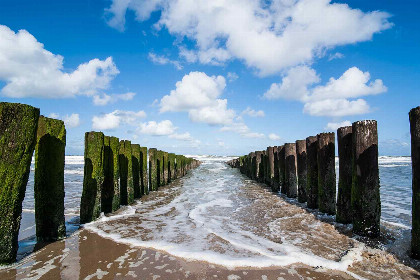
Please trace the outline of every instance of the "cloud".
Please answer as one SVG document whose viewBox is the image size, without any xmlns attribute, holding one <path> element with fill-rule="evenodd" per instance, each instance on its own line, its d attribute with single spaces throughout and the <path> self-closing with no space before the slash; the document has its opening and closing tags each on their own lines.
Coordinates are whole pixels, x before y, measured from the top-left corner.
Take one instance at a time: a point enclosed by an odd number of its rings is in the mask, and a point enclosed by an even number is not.
<svg viewBox="0 0 420 280">
<path fill-rule="evenodd" d="M 232 82 L 238 79 L 240 77 L 234 72 L 229 72 L 227 73 L 227 77 L 230 83 L 231 82 Z"/>
<path fill-rule="evenodd" d="M 356 67 L 350 68 L 341 75 L 338 79 L 332 78 L 324 85 L 315 86 L 314 84 L 319 83 L 320 79 L 314 70 L 306 66 L 299 66 L 289 70 L 283 78 L 281 83 L 276 83 L 272 84 L 269 90 L 264 94 L 264 98 L 269 99 L 277 99 L 281 98 L 285 99 L 301 101 L 304 105 L 303 112 L 316 116 L 343 116 L 363 114 L 370 112 L 370 107 L 365 100 L 357 97 L 372 95 L 376 95 L 388 91 L 380 78 L 370 82 L 371 77 L 369 72 L 363 72 Z"/>
<path fill-rule="evenodd" d="M 336 131 L 338 128 L 343 127 L 350 126 L 353 124 L 350 121 L 346 120 L 347 121 L 343 121 L 338 123 L 331 122 L 326 125 L 325 130 L 330 131 Z"/>
<path fill-rule="evenodd" d="M 119 72 L 113 61 L 112 57 L 102 60 L 95 58 L 86 63 L 81 64 L 72 72 L 65 72 L 63 64 L 64 59 L 61 55 L 56 55 L 45 49 L 43 44 L 37 41 L 35 37 L 25 30 L 20 30 L 16 33 L 4 25 L 0 25 L 0 79 L 7 84 L 0 90 L 3 96 L 18 98 L 30 97 L 49 98 L 64 98 L 73 97 L 77 95 L 93 95 L 100 91 L 108 88 L 110 83 Z"/>
<path fill-rule="evenodd" d="M 246 115 L 252 117 L 264 117 L 265 115 L 264 111 L 260 110 L 256 111 L 252 109 L 249 107 L 248 107 L 240 114 L 242 115 Z"/>
<path fill-rule="evenodd" d="M 314 116 L 321 116 L 340 117 L 344 116 L 364 114 L 369 112 L 370 108 L 366 101 L 362 99 L 358 99 L 353 101 L 350 101 L 346 99 L 326 99 L 324 100 L 306 103 L 303 110 L 304 112 Z"/>
<path fill-rule="evenodd" d="M 66 115 L 63 117 L 59 117 L 61 116 L 57 113 L 54 113 L 54 112 L 48 115 L 49 118 L 58 119 L 64 121 L 64 123 L 66 127 L 66 129 L 69 128 L 74 128 L 80 126 L 80 118 L 79 114 L 74 113 L 70 115 Z"/>
<path fill-rule="evenodd" d="M 143 21 L 148 19 L 153 11 L 161 11 L 159 21 L 154 25 L 156 29 L 165 29 L 178 38 L 187 38 L 195 43 L 192 49 L 180 48 L 180 56 L 184 57 L 187 61 L 208 64 L 222 64 L 229 60 L 234 58 L 244 62 L 248 67 L 255 68 L 260 75 L 270 75 L 300 64 L 311 63 L 315 58 L 325 55 L 325 51 L 338 46 L 371 40 L 374 34 L 390 28 L 392 24 L 388 21 L 390 15 L 382 11 L 364 12 L 358 9 L 353 9 L 346 4 L 333 3 L 329 0 L 260 1 L 248 0 L 215 1 L 199 0 L 194 1 L 186 0 L 156 0 L 152 1 L 136 0 L 113 0 L 110 8 L 106 10 L 109 19 L 108 24 L 122 31 L 125 24 L 125 16 L 128 10 L 134 11 L 137 21 Z"/>
<path fill-rule="evenodd" d="M 307 66 L 296 66 L 298 67 L 291 68 L 283 78 L 281 83 L 273 83 L 268 91 L 264 93 L 263 97 L 270 100 L 279 99 L 300 100 L 304 98 L 309 94 L 308 90 L 308 86 L 309 86 L 320 81 L 320 79 L 315 70 Z"/>
<path fill-rule="evenodd" d="M 169 135 L 169 139 L 170 138 L 178 140 L 187 141 L 192 141 L 194 140 L 192 136 L 191 136 L 189 132 L 185 132 L 187 133 L 180 134 L 176 133 Z"/>
<path fill-rule="evenodd" d="M 331 61 L 335 59 L 340 59 L 344 58 L 344 54 L 340 53 L 341 52 L 337 52 L 335 53 L 330 55 L 328 59 L 328 61 Z"/>
<path fill-rule="evenodd" d="M 275 141 L 277 141 L 281 139 L 282 138 L 278 135 L 273 133 L 270 133 L 268 136 L 269 139 Z"/>
<path fill-rule="evenodd" d="M 63 119 L 63 120 L 65 124 L 66 128 L 74 128 L 79 126 L 80 125 L 80 121 L 79 114 L 74 114 L 74 113 L 70 115 L 66 115 Z"/>
<path fill-rule="evenodd" d="M 265 135 L 261 133 L 252 132 L 249 128 L 248 126 L 241 122 L 237 122 L 239 123 L 232 123 L 231 125 L 227 125 L 223 126 L 220 130 L 222 132 L 233 132 L 239 134 L 241 137 L 246 138 L 265 138 Z"/>
<path fill-rule="evenodd" d="M 176 83 L 176 89 L 172 90 L 169 95 L 165 95 L 161 100 L 159 104 L 160 108 L 160 112 L 188 112 L 190 119 L 194 122 L 203 122 L 211 125 L 226 124 L 231 123 L 236 113 L 232 110 L 227 108 L 227 100 L 217 98 L 221 96 L 226 86 L 226 79 L 222 76 L 209 76 L 202 72 L 191 72 L 182 78 L 182 80 Z"/>
<path fill-rule="evenodd" d="M 183 68 L 179 61 L 170 60 L 170 59 L 164 56 L 161 56 L 151 52 L 148 55 L 149 60 L 156 64 L 163 65 L 167 64 L 171 64 L 178 70 L 184 69 Z"/>
<path fill-rule="evenodd" d="M 95 130 L 110 130 L 118 128 L 121 124 L 125 124 L 134 125 L 139 119 L 147 117 L 145 111 L 137 111 L 139 112 L 128 111 L 116 110 L 110 113 L 104 114 L 97 116 L 92 117 L 92 128 Z"/>
<path fill-rule="evenodd" d="M 150 122 L 140 124 L 139 131 L 140 133 L 157 136 L 167 136 L 173 134 L 174 134 L 175 130 L 177 129 L 170 120 L 165 120 L 160 122 L 152 121 L 148 121 Z"/>
<path fill-rule="evenodd" d="M 121 94 L 115 94 L 107 95 L 109 94 L 95 95 L 93 97 L 93 101 L 94 105 L 99 106 L 104 106 L 110 103 L 115 103 L 119 101 L 119 100 L 126 101 L 132 100 L 136 94 L 132 92 L 127 92 L 129 93 Z"/>
</svg>

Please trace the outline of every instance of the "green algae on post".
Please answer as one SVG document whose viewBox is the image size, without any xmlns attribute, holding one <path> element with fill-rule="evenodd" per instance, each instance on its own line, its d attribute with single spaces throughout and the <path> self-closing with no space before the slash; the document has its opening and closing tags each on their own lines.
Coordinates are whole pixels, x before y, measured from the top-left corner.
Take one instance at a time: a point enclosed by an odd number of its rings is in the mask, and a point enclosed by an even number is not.
<svg viewBox="0 0 420 280">
<path fill-rule="evenodd" d="M 104 177 L 103 158 L 104 160 L 104 134 L 101 132 L 85 132 L 84 170 L 83 191 L 82 193 L 80 209 L 80 222 L 81 224 L 90 222 L 98 218 L 101 212 L 101 192 L 103 187 Z"/>
<path fill-rule="evenodd" d="M 149 151 L 149 183 L 150 191 L 156 191 L 158 188 L 158 184 L 157 165 L 157 149 L 153 148 L 150 148 Z"/>
<path fill-rule="evenodd" d="M 332 215 L 336 214 L 335 213 L 336 201 L 336 185 L 335 162 L 335 133 L 322 133 L 317 135 L 318 148 L 317 151 L 318 175 L 318 205 L 319 211 Z"/>
<path fill-rule="evenodd" d="M 121 205 L 127 205 L 131 204 L 134 200 L 134 189 L 133 180 L 132 159 L 131 142 L 127 140 L 121 140 L 120 143 L 119 154 L 120 176 L 120 185 Z"/>
<path fill-rule="evenodd" d="M 141 195 L 146 195 L 149 193 L 148 182 L 148 170 L 147 151 L 147 147 L 141 147 L 140 152 L 141 152 L 140 157 L 140 169 L 141 191 Z"/>
<path fill-rule="evenodd" d="M 168 182 L 172 182 L 175 178 L 176 180 L 175 171 L 175 159 L 176 155 L 173 153 L 169 153 L 168 156 Z"/>
<path fill-rule="evenodd" d="M 353 232 L 363 236 L 374 237 L 378 237 L 380 233 L 380 218 L 381 212 L 380 189 L 379 177 L 378 156 L 378 143 L 377 122 L 373 120 L 357 121 L 352 124 L 352 145 L 353 152 L 351 204 L 353 215 Z"/>
<path fill-rule="evenodd" d="M 121 202 L 120 193 L 120 183 L 119 162 L 119 139 L 116 137 L 109 137 L 109 144 L 111 149 L 110 151 L 112 154 L 113 164 L 112 162 L 113 168 L 113 188 L 112 207 L 112 211 L 117 211 L 120 207 L 120 200 Z"/>
<path fill-rule="evenodd" d="M 31 162 L 36 143 L 36 138 L 39 114 L 39 109 L 31 106 L 17 103 L 0 102 L 0 107 L 0 262 L 5 264 L 15 262 L 18 248 L 18 237 L 20 225 L 23 201 L 29 176 Z"/>
<path fill-rule="evenodd" d="M 102 193 L 102 211 L 105 213 L 109 213 L 117 210 L 120 206 L 120 200 L 119 177 L 119 139 L 115 137 L 104 136 L 104 183 Z"/>
<path fill-rule="evenodd" d="M 65 237 L 66 232 L 64 210 L 64 199 L 65 195 L 64 188 L 64 173 L 65 157 L 66 135 L 65 125 L 63 121 L 40 116 L 38 123 L 37 136 L 37 143 L 35 147 L 35 166 L 34 185 L 35 207 L 36 237 L 38 241 L 54 241 Z"/>
<path fill-rule="evenodd" d="M 136 199 L 141 197 L 140 175 L 140 154 L 141 152 L 140 145 L 136 144 L 131 144 L 132 152 L 132 168 L 133 180 L 134 198 Z"/>
<path fill-rule="evenodd" d="M 339 160 L 339 178 L 338 187 L 337 202 L 336 217 L 336 221 L 340 223 L 347 224 L 352 222 L 351 198 L 352 178 L 352 127 L 350 126 L 338 128 L 337 133 L 338 152 Z"/>
<path fill-rule="evenodd" d="M 409 111 L 409 117 L 410 122 L 411 144 L 412 173 L 412 189 L 413 193 L 412 200 L 412 234 L 411 249 L 411 253 L 414 258 L 420 258 L 420 106 Z"/>
</svg>

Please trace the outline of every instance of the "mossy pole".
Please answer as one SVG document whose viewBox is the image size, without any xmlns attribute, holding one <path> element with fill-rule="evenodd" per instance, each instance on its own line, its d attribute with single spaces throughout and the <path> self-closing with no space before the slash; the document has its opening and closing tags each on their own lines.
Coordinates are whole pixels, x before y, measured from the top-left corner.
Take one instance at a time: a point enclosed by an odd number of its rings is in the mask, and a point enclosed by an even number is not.
<svg viewBox="0 0 420 280">
<path fill-rule="evenodd" d="M 278 156 L 279 148 L 278 146 L 274 146 L 273 148 L 274 162 L 274 170 L 273 172 L 274 174 L 272 186 L 272 191 L 274 192 L 278 192 L 279 190 L 279 160 Z"/>
<path fill-rule="evenodd" d="M 157 163 L 157 176 L 158 188 L 161 186 L 163 186 L 163 155 L 162 151 L 158 150 L 157 151 L 156 155 Z"/>
<path fill-rule="evenodd" d="M 140 176 L 140 164 L 141 150 L 140 145 L 136 144 L 131 144 L 132 154 L 132 165 L 133 183 L 134 195 L 134 199 L 140 198 L 142 194 L 141 195 Z"/>
<path fill-rule="evenodd" d="M 83 224 L 93 221 L 98 218 L 101 212 L 101 196 L 104 180 L 104 169 L 103 165 L 104 153 L 104 134 L 101 132 L 95 132 L 85 132 L 84 169 L 83 191 L 81 199 L 80 214 L 80 223 Z"/>
<path fill-rule="evenodd" d="M 306 140 L 298 140 L 294 143 L 296 143 L 296 149 L 297 165 L 298 187 L 298 200 L 301 204 L 307 201 L 306 187 L 307 181 L 307 159 L 306 144 Z"/>
<path fill-rule="evenodd" d="M 133 180 L 132 157 L 132 153 L 131 142 L 127 140 L 121 140 L 120 143 L 119 156 L 120 178 L 121 205 L 127 205 L 131 204 L 134 200 L 134 189 Z"/>
<path fill-rule="evenodd" d="M 248 156 L 247 165 L 246 175 L 250 178 L 252 179 L 255 178 L 254 180 L 258 179 L 257 178 L 256 172 L 253 167 L 253 163 L 255 155 L 255 152 L 250 152 Z"/>
<path fill-rule="evenodd" d="M 262 171 L 263 170 L 262 165 L 263 155 L 261 151 L 257 151 L 250 155 L 253 159 L 253 162 L 252 167 L 253 173 L 251 179 L 261 182 L 263 178 Z"/>
<path fill-rule="evenodd" d="M 307 194 L 307 207 L 313 209 L 318 208 L 318 171 L 317 154 L 317 150 L 318 144 L 316 136 L 311 136 L 306 138 L 307 160 L 307 186 L 306 190 Z"/>
<path fill-rule="evenodd" d="M 66 131 L 65 126 L 63 121 L 40 116 L 38 123 L 37 136 L 37 143 L 35 147 L 35 169 L 34 184 L 35 206 L 36 235 L 38 241 L 54 241 L 65 237 L 66 232 L 64 210 L 64 171 L 65 159 Z"/>
<path fill-rule="evenodd" d="M 173 153 L 169 153 L 168 156 L 168 183 L 174 181 L 172 180 L 176 179 L 175 172 L 175 156 L 177 156 Z"/>
<path fill-rule="evenodd" d="M 147 151 L 147 147 L 141 147 L 140 152 L 141 152 L 140 157 L 140 167 L 141 191 L 141 195 L 146 195 L 149 193 L 148 184 L 148 168 Z"/>
<path fill-rule="evenodd" d="M 274 148 L 270 146 L 269 148 L 268 146 L 266 151 L 267 157 L 267 175 L 268 177 L 266 182 L 271 188 L 274 192 L 274 187 L 273 189 L 274 183 Z"/>
<path fill-rule="evenodd" d="M 351 198 L 352 178 L 352 129 L 351 125 L 350 126 L 338 128 L 337 133 L 338 152 L 339 160 L 339 174 L 338 191 L 337 198 L 336 221 L 339 223 L 347 224 L 352 222 Z"/>
<path fill-rule="evenodd" d="M 153 148 L 150 148 L 149 151 L 149 187 L 150 191 L 156 191 L 158 188 L 158 183 L 157 178 L 158 180 L 157 173 L 157 149 Z"/>
<path fill-rule="evenodd" d="M 115 211 L 119 209 L 120 207 L 120 184 L 119 163 L 119 139 L 116 137 L 111 137 L 113 136 L 109 137 L 109 145 L 110 151 L 109 149 L 109 154 L 112 158 L 112 164 L 112 174 L 113 191 L 112 195 L 112 207 L 111 211 Z M 111 173 L 107 173 L 110 175 L 111 177 Z"/>
<path fill-rule="evenodd" d="M 336 205 L 336 184 L 335 161 L 335 133 L 322 133 L 317 135 L 318 145 L 317 155 L 318 167 L 318 207 L 321 212 L 333 215 L 337 212 L 335 211 Z"/>
<path fill-rule="evenodd" d="M 420 256 L 420 107 L 417 107 L 410 110 L 409 115 L 410 124 L 411 142 L 411 149 L 412 171 L 412 189 L 413 193 L 412 200 L 412 229 L 411 252 L 413 257 L 418 259 Z"/>
<path fill-rule="evenodd" d="M 378 143 L 377 122 L 373 120 L 357 121 L 352 124 L 353 156 L 351 205 L 353 214 L 353 232 L 363 236 L 374 237 L 378 237 L 380 233 L 380 217 L 381 213 L 380 190 L 379 178 L 378 157 Z"/>
<path fill-rule="evenodd" d="M 286 193 L 285 182 L 285 154 L 284 145 L 280 146 L 278 151 L 279 165 L 279 184 L 281 187 L 281 193 L 285 194 Z"/>
<path fill-rule="evenodd" d="M 32 156 L 36 145 L 36 138 L 39 114 L 39 109 L 24 104 L 0 102 L 0 264 L 13 263 L 16 259 L 18 247 L 18 237 L 21 219 L 22 205 L 24 198 L 29 175 Z"/>
<path fill-rule="evenodd" d="M 285 157 L 285 181 L 286 195 L 291 198 L 293 198 L 297 197 L 297 177 L 296 154 L 296 144 L 294 143 L 287 143 L 284 145 Z"/>
<path fill-rule="evenodd" d="M 166 186 L 169 182 L 169 164 L 168 166 L 169 160 L 168 162 L 169 157 L 169 153 L 167 152 L 163 152 L 163 173 L 164 183 Z"/>
</svg>

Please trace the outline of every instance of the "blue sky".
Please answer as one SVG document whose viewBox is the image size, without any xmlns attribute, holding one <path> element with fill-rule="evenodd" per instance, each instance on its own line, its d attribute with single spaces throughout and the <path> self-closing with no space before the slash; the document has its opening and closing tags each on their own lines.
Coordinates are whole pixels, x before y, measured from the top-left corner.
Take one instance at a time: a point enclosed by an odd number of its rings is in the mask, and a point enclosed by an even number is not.
<svg viewBox="0 0 420 280">
<path fill-rule="evenodd" d="M 325 131 L 334 131 L 338 126 L 364 119 L 378 120 L 380 155 L 410 155 L 408 110 L 419 105 L 420 73 L 420 21 L 416 12 L 419 8 L 418 1 L 408 0 L 399 5 L 396 1 L 340 1 L 314 0 L 239 1 L 135 0 L 93 1 L 1 1 L 0 18 L 0 101 L 27 103 L 40 108 L 43 115 L 64 119 L 67 127 L 67 154 L 82 154 L 84 131 L 97 130 L 147 146 L 184 154 L 205 154 L 238 155 L 307 137 Z"/>
</svg>

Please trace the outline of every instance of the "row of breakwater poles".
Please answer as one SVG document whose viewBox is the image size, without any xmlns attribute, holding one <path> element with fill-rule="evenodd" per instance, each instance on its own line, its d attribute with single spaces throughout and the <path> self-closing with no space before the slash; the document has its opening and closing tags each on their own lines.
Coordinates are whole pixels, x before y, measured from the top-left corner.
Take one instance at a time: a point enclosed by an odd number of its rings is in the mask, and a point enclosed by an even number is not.
<svg viewBox="0 0 420 280">
<path fill-rule="evenodd" d="M 378 139 L 377 122 L 373 120 L 356 121 L 350 126 L 338 128 L 337 135 L 339 166 L 339 172 L 338 189 L 336 185 L 335 158 L 335 133 L 321 133 L 315 136 L 310 136 L 303 140 L 298 140 L 294 143 L 286 143 L 281 146 L 268 147 L 266 150 L 253 152 L 227 162 L 232 167 L 237 168 L 244 174 L 253 180 L 267 184 L 274 193 L 280 192 L 290 198 L 296 198 L 301 203 L 306 203 L 306 207 L 331 215 L 335 215 L 336 222 L 346 224 L 353 224 L 353 233 L 370 238 L 377 238 L 380 234 L 380 223 L 381 211 L 380 188 L 378 153 Z M 412 182 L 413 195 L 412 200 L 412 225 L 411 256 L 420 260 L 420 106 L 411 110 L 409 114 L 411 138 Z"/>
<path fill-rule="evenodd" d="M 0 265 L 15 262 L 18 249 L 18 237 L 22 213 L 22 203 L 24 199 L 31 166 L 32 157 L 35 151 L 35 164 L 34 185 L 36 236 L 38 241 L 50 242 L 64 238 L 66 234 L 64 203 L 65 192 L 64 185 L 64 178 L 66 131 L 63 121 L 42 116 L 39 109 L 25 104 L 0 102 Z M 110 213 L 119 209 L 121 205 L 130 205 L 136 199 L 187 174 L 188 171 L 201 165 L 198 160 L 141 146 L 112 136 L 106 136 L 101 132 L 87 132 L 85 136 L 83 189 L 80 208 L 80 223 L 86 223 L 97 219 L 101 212 Z"/>
</svg>

